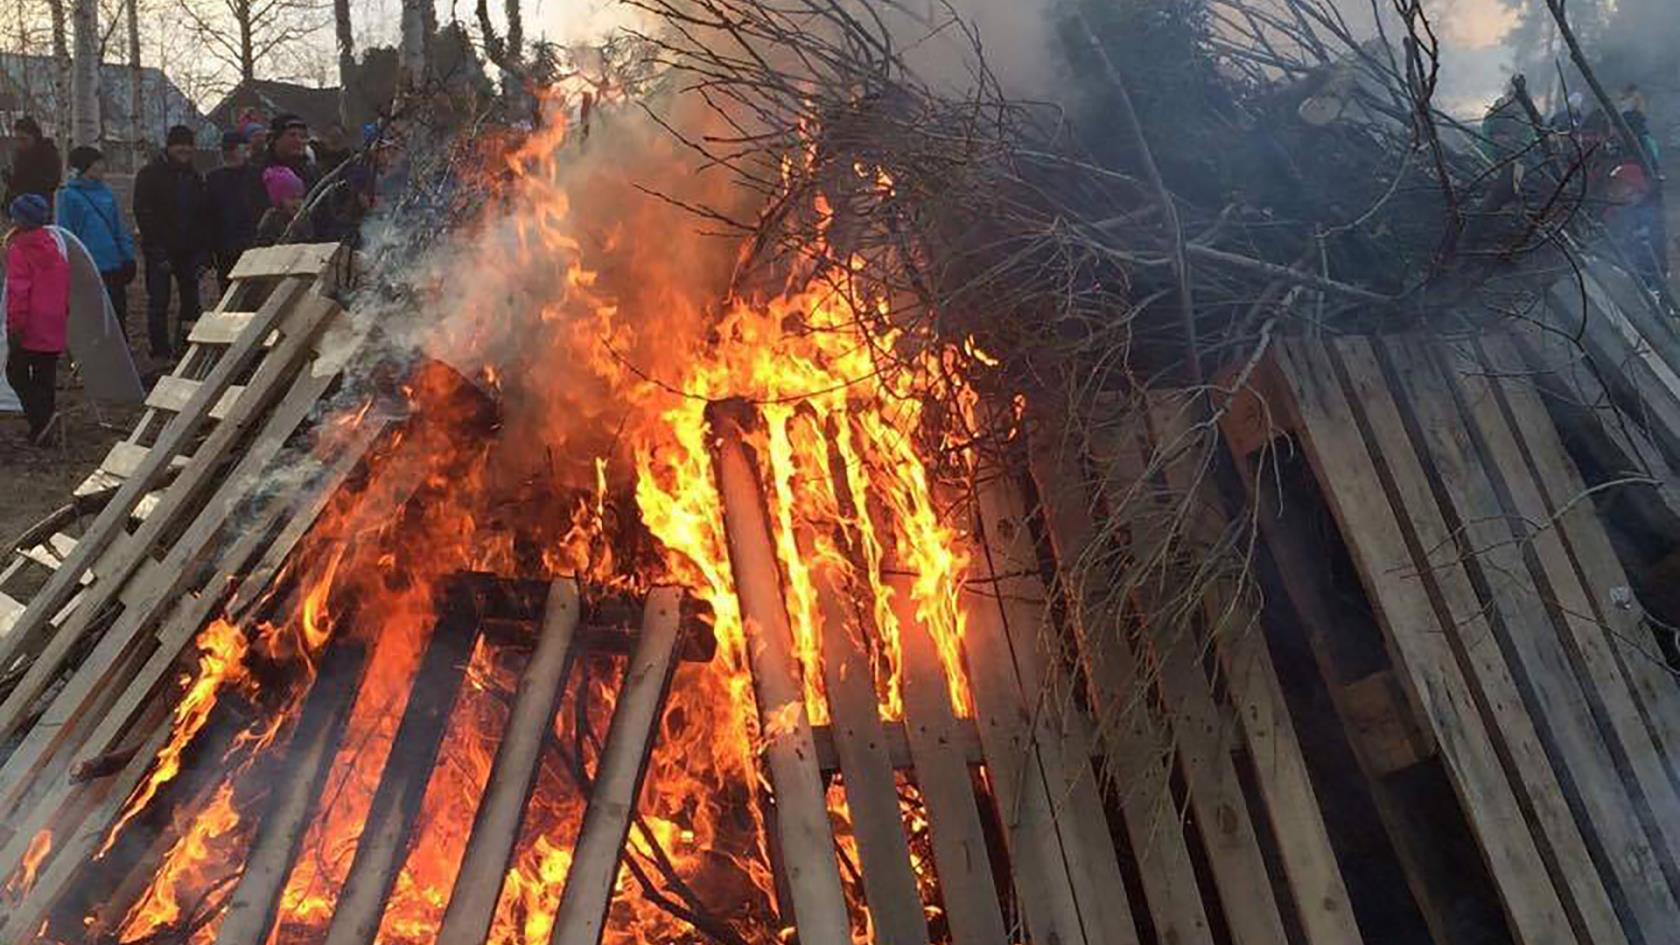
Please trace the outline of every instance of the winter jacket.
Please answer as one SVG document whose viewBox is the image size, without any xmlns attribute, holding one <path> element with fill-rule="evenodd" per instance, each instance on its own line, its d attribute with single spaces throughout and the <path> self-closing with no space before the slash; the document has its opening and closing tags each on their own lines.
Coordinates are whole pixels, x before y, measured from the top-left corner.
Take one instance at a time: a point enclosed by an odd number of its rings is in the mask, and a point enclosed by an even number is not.
<svg viewBox="0 0 1680 945">
<path fill-rule="evenodd" d="M 133 203 L 134 216 L 140 233 L 142 250 L 149 255 L 166 255 L 172 258 L 197 255 L 208 249 L 213 225 L 209 201 L 203 179 L 191 165 L 175 164 L 165 153 L 147 164 L 136 176 Z"/>
<path fill-rule="evenodd" d="M 258 222 L 269 204 L 261 179 L 261 172 L 255 165 L 247 164 L 239 167 L 220 167 L 206 176 L 206 189 L 213 213 L 213 228 L 210 246 L 219 254 L 234 256 L 253 246 Z"/>
<path fill-rule="evenodd" d="M 120 212 L 115 195 L 105 182 L 77 176 L 72 178 L 60 189 L 56 204 L 56 224 L 74 234 L 87 248 L 101 273 L 116 272 L 136 260 L 134 243 Z"/>
<path fill-rule="evenodd" d="M 35 143 L 28 149 L 17 152 L 13 165 L 4 175 L 6 186 L 4 205 L 9 206 L 16 197 L 29 193 L 40 194 L 51 202 L 62 180 L 63 166 L 57 147 L 52 141 L 43 139 Z"/>
<path fill-rule="evenodd" d="M 296 227 L 292 226 L 293 218 L 280 208 L 269 208 L 262 217 L 257 230 L 254 245 L 264 247 L 284 244 L 316 242 L 319 238 L 314 221 L 307 215 L 298 221 Z M 287 235 L 288 229 L 292 230 L 288 239 Z"/>
<path fill-rule="evenodd" d="M 5 299 L 8 342 L 22 349 L 42 353 L 61 353 L 65 350 L 69 307 L 70 267 L 57 237 L 47 227 L 15 231 L 7 243 Z"/>
</svg>

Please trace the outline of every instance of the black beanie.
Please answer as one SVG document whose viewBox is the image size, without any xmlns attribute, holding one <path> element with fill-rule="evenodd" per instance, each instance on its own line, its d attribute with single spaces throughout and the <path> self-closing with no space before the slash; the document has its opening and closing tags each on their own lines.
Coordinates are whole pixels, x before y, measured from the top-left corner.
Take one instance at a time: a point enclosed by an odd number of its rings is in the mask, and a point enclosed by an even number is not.
<svg viewBox="0 0 1680 945">
<path fill-rule="evenodd" d="M 88 145 L 83 145 L 72 149 L 68 157 L 68 164 L 79 173 L 84 173 L 96 162 L 103 159 L 104 155 L 98 148 Z"/>
<path fill-rule="evenodd" d="M 166 146 L 187 145 L 195 145 L 195 135 L 192 129 L 184 125 L 175 125 L 168 130 L 166 137 Z"/>
</svg>

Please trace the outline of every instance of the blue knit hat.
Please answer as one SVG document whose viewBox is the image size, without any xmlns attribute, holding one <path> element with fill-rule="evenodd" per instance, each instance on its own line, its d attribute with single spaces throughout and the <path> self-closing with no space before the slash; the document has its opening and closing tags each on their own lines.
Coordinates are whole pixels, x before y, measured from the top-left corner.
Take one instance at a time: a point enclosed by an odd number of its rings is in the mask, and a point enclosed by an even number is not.
<svg viewBox="0 0 1680 945">
<path fill-rule="evenodd" d="M 27 228 L 36 228 L 46 225 L 50 216 L 50 208 L 46 198 L 39 194 L 29 193 L 18 197 L 10 204 L 9 214 L 14 223 Z"/>
</svg>

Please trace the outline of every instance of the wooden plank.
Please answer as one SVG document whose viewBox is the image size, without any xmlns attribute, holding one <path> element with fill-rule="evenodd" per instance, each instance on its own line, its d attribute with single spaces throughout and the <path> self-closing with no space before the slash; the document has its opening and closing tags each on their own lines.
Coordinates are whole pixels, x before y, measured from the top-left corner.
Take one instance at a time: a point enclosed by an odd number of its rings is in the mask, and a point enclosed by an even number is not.
<svg viewBox="0 0 1680 945">
<path fill-rule="evenodd" d="M 1491 384 L 1536 486 L 1534 513 L 1544 512 L 1544 518 L 1532 520 L 1550 522 L 1582 587 L 1582 598 L 1576 599 L 1574 617 L 1596 620 L 1597 633 L 1586 640 L 1595 655 L 1606 652 L 1633 696 L 1632 711 L 1640 720 L 1654 749 L 1648 757 L 1632 757 L 1639 765 L 1661 764 L 1672 786 L 1680 784 L 1680 685 L 1661 657 L 1649 627 L 1634 610 L 1618 606 L 1612 599 L 1613 590 L 1630 586 L 1603 525 L 1596 516 L 1580 474 L 1568 458 L 1534 391 L 1523 383 L 1514 367 L 1520 363 L 1514 350 L 1491 339 L 1482 346 L 1485 362 L 1494 367 L 1495 377 Z M 1652 803 L 1665 825 L 1675 823 L 1680 813 L 1669 806 L 1660 788 L 1652 788 Z M 1629 705 L 1622 701 L 1620 688 L 1606 691 L 1618 704 L 1614 711 L 1619 719 L 1629 719 Z M 1630 756 L 1640 755 L 1646 742 L 1633 732 L 1624 735 Z"/>
<path fill-rule="evenodd" d="M 1203 596 L 1203 615 L 1208 627 L 1209 644 L 1223 671 L 1237 728 L 1252 764 L 1303 930 L 1312 943 L 1351 945 L 1362 941 L 1344 881 L 1293 728 L 1251 598 L 1237 580 L 1214 571 Z M 1225 518 L 1201 462 L 1201 437 L 1213 437 L 1217 431 L 1200 429 L 1202 396 L 1161 394 L 1149 398 L 1149 419 L 1156 445 L 1155 460 L 1162 468 L 1173 501 L 1180 503 L 1197 563 L 1213 556 L 1223 537 Z M 1199 694 L 1209 683 L 1196 658 L 1179 670 L 1198 682 L 1198 695 L 1185 703 L 1206 713 L 1214 701 L 1202 702 Z"/>
<path fill-rule="evenodd" d="M 831 730 L 858 848 L 859 867 L 876 942 L 887 945 L 926 945 L 930 937 L 905 835 L 894 771 L 879 714 L 874 675 L 861 638 L 861 629 L 831 570 L 819 562 L 812 573 L 821 619 L 822 666 L 833 724 Z"/>
<path fill-rule="evenodd" d="M 758 712 L 764 727 L 764 754 L 777 805 L 776 828 L 782 860 L 780 867 L 789 891 L 792 922 L 803 945 L 850 945 L 850 925 L 828 818 L 825 794 L 811 739 L 810 724 L 798 675 L 773 541 L 755 465 L 747 453 L 745 430 L 753 421 L 752 408 L 743 402 L 712 405 L 707 414 L 715 436 L 716 468 L 723 503 L 728 552 L 744 619 Z"/>
<path fill-rule="evenodd" d="M 990 858 L 967 760 L 960 748 L 944 669 L 934 640 L 916 613 L 909 575 L 889 575 L 886 579 L 902 651 L 901 685 L 909 750 L 914 762 L 915 779 L 929 824 L 934 863 L 953 945 L 1004 945 L 1012 940 L 1006 932 Z"/>
<path fill-rule="evenodd" d="M 341 248 L 339 244 L 291 244 L 278 246 L 253 248 L 243 253 L 229 274 L 229 279 L 235 281 L 258 278 L 294 275 L 316 275 L 326 272 L 329 266 L 338 255 Z"/>
<path fill-rule="evenodd" d="M 437 939 L 439 945 L 481 945 L 486 941 L 541 758 L 545 737 L 552 725 L 572 659 L 573 639 L 579 616 L 579 590 L 576 580 L 561 577 L 551 583 L 535 650 L 524 668 L 474 821 Z M 574 872 L 580 862 L 574 858 Z"/>
<path fill-rule="evenodd" d="M 147 460 L 152 452 L 151 448 L 125 441 L 114 444 L 100 464 L 100 470 L 115 480 L 114 485 L 120 485 L 134 474 Z M 177 455 L 171 458 L 169 465 L 176 469 L 184 467 L 190 458 L 184 455 Z"/>
<path fill-rule="evenodd" d="M 189 403 L 199 388 L 201 382 L 166 375 L 158 379 L 145 401 L 147 406 L 171 413 L 177 413 Z M 209 412 L 211 419 L 219 421 L 226 417 L 244 389 L 244 385 L 231 385 Z"/>
<path fill-rule="evenodd" d="M 188 514 L 198 493 L 213 483 L 223 459 L 248 428 L 260 418 L 293 374 L 309 343 L 309 332 L 301 331 L 290 336 L 259 366 L 234 414 L 216 426 L 169 488 L 164 508 L 153 512 L 134 533 L 127 553 L 114 562 L 108 578 L 89 588 L 90 599 L 54 634 L 0 708 L 0 738 L 15 731 L 30 706 L 60 669 L 91 619 L 118 590 L 156 540 L 178 515 Z M 256 356 L 249 334 L 219 363 L 188 407 L 176 415 L 140 466 L 84 534 L 73 555 L 32 600 L 13 635 L 0 645 L 24 645 L 33 614 L 40 614 L 40 622 L 67 600 L 75 578 L 122 532 L 130 511 L 159 475 L 167 457 L 173 456 L 206 418 L 211 404 L 230 385 L 234 370 Z M 275 289 L 272 317 L 278 320 L 288 306 L 287 299 L 303 290 L 294 282 Z M 310 303 L 317 326 L 333 313 L 336 305 L 317 296 Z M 237 497 L 227 495 L 223 515 Z M 0 663 L 6 662 L 11 653 L 0 653 Z"/>
<path fill-rule="evenodd" d="M 1076 703 L 1059 634 L 1045 611 L 1048 595 L 1039 575 L 1039 561 L 1024 503 L 1015 483 L 998 477 L 978 492 L 988 558 L 994 570 L 994 584 L 1022 706 L 1030 711 L 1041 772 L 1054 803 L 1052 811 L 1085 930 L 1095 941 L 1119 943 L 1135 940 L 1137 933 L 1127 898 L 1112 893 L 1124 886 L 1102 799 L 1089 758 L 1096 743 L 1088 718 Z"/>
<path fill-rule="evenodd" d="M 254 316 L 254 312 L 218 311 L 204 314 L 194 325 L 188 337 L 189 343 L 203 345 L 231 345 L 244 330 Z"/>
<path fill-rule="evenodd" d="M 1508 431 L 1488 429 L 1486 411 L 1466 399 L 1454 404 L 1453 381 L 1442 376 L 1427 351 L 1392 340 L 1384 346 L 1414 416 L 1419 452 L 1431 459 L 1441 507 L 1451 513 L 1453 540 L 1438 554 L 1462 561 L 1489 616 L 1488 626 L 1544 739 L 1542 745 L 1576 820 L 1598 846 L 1598 856 L 1589 845 L 1581 851 L 1617 886 L 1647 938 L 1658 929 L 1671 928 L 1679 917 L 1655 849 L 1636 815 L 1635 801 L 1619 777 L 1610 750 L 1593 723 L 1588 680 L 1574 672 L 1561 638 L 1570 632 L 1566 615 L 1548 612 L 1544 554 L 1512 519 L 1510 482 L 1499 475 L 1521 459 L 1511 455 Z M 1341 357 L 1365 370 L 1378 370 L 1370 345 L 1361 341 L 1339 345 Z"/>
<path fill-rule="evenodd" d="M 392 740 L 392 746 L 366 816 L 365 822 L 324 940 L 325 945 L 370 945 L 375 939 L 389 895 L 412 839 L 411 834 L 479 633 L 480 612 L 475 587 L 459 579 L 444 591 L 443 607 L 414 677 L 413 691 L 424 694 L 424 698 L 410 698 Z"/>
<path fill-rule="evenodd" d="M 1440 628 L 1455 622 L 1452 612 L 1438 613 L 1411 549 L 1418 541 L 1407 536 L 1360 428 L 1348 420 L 1355 415 L 1324 349 L 1311 341 L 1294 341 L 1276 347 L 1277 380 L 1296 415 L 1299 433 L 1377 615 L 1418 717 L 1426 720 L 1467 811 L 1514 932 L 1522 945 L 1574 941 L 1576 936 L 1558 889 L 1547 871 L 1534 868 L 1543 861 L 1512 784 L 1500 762 L 1502 753 L 1490 728 L 1510 730 L 1483 717 L 1482 704 L 1488 701 L 1473 694 L 1465 672 Z M 1381 456 L 1394 462 L 1410 459 L 1408 446 L 1384 439 Z M 1513 695 L 1501 704 L 1510 716 L 1520 704 Z"/>
<path fill-rule="evenodd" d="M 1376 776 L 1384 776 L 1410 768 L 1434 755 L 1434 746 L 1420 729 L 1408 706 L 1403 686 L 1391 670 L 1380 670 L 1339 687 L 1350 736 Z"/>
<path fill-rule="evenodd" d="M 914 760 L 910 750 L 906 724 L 899 718 L 889 721 L 878 721 L 881 743 L 890 767 L 895 770 L 908 770 L 914 768 Z M 833 725 L 813 725 L 813 739 L 820 769 L 826 774 L 841 771 L 841 761 Z M 984 761 L 979 739 L 978 730 L 972 718 L 954 719 L 952 734 L 953 743 L 970 765 L 980 765 Z"/>
<path fill-rule="evenodd" d="M 1062 579 L 1070 584 L 1070 614 L 1089 691 L 1089 703 L 1121 716 L 1117 721 L 1096 727 L 1107 776 L 1118 786 L 1125 830 L 1139 865 L 1140 879 L 1155 929 L 1162 940 L 1191 945 L 1211 945 L 1212 937 L 1170 781 L 1170 735 L 1153 713 L 1124 626 L 1103 618 L 1102 592 L 1094 586 L 1108 575 L 1081 570 L 1092 543 L 1092 523 L 1099 516 L 1070 450 L 1047 445 L 1040 439 L 1032 444 L 1031 466 L 1044 505 L 1045 520 Z M 1135 462 L 1106 464 L 1122 476 L 1138 474 L 1136 446 L 1114 444 L 1107 452 L 1126 451 Z M 1123 491 L 1131 482 L 1116 482 L 1112 491 Z"/>
<path fill-rule="evenodd" d="M 19 615 L 23 612 L 25 605 L 7 594 L 0 592 L 0 637 L 3 637 L 10 632 L 13 623 Z"/>
<path fill-rule="evenodd" d="M 102 579 L 92 592 L 104 592 L 114 587 L 127 589 L 125 611 L 102 637 L 52 703 L 41 723 L 33 727 L 18 750 L 0 766 L 0 810 L 4 810 L 17 784 L 31 772 L 40 756 L 74 733 L 73 721 L 80 717 L 86 695 L 113 683 L 111 675 L 121 656 L 145 632 L 151 620 L 179 595 L 195 573 L 188 565 L 209 547 L 212 539 L 267 466 L 312 411 L 333 380 L 304 372 L 294 379 L 282 403 L 269 415 L 263 428 L 243 452 L 240 459 L 171 547 L 157 573 L 166 579 L 125 588 L 124 579 L 148 558 L 113 546 L 113 553 L 121 553 L 121 561 L 99 564 Z M 153 515 L 128 541 L 130 549 L 151 541 L 165 516 Z M 65 625 L 66 634 L 77 632 L 98 605 L 80 607 L 73 622 Z M 195 457 L 195 467 L 176 480 L 178 486 L 196 474 L 207 476 L 210 463 Z M 253 380 L 268 383 L 266 362 Z M 217 429 L 232 431 L 240 420 L 230 419 Z M 242 410 L 257 407 L 260 396 L 243 402 Z M 227 449 L 207 439 L 206 448 Z M 277 365 L 273 382 L 281 380 Z M 382 427 L 370 424 L 370 434 Z M 98 600 L 109 600 L 106 592 Z"/>
<path fill-rule="evenodd" d="M 676 663 L 675 655 L 680 629 L 681 590 L 662 587 L 650 593 L 636 647 L 628 665 L 606 739 L 553 928 L 551 945 L 599 945 L 630 825 L 636 809 L 647 764 Z M 463 939 L 452 945 L 479 945 L 480 940 Z"/>
<path fill-rule="evenodd" d="M 284 887 L 318 803 L 342 737 L 366 665 L 367 649 L 361 646 L 341 644 L 326 655 L 320 673 L 304 703 L 295 730 L 284 753 L 283 768 L 274 772 L 277 784 L 265 810 L 216 934 L 216 945 L 251 945 L 267 941 L 272 929 Z"/>
</svg>

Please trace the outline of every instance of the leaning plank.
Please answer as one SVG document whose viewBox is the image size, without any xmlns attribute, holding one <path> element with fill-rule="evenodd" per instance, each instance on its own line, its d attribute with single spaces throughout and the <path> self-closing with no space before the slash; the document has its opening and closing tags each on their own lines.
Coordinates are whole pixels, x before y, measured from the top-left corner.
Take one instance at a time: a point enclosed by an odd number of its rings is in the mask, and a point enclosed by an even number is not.
<svg viewBox="0 0 1680 945">
<path fill-rule="evenodd" d="M 681 590 L 661 587 L 651 592 L 646 603 L 642 627 L 618 696 L 554 924 L 550 945 L 599 945 L 631 820 L 637 805 L 649 755 L 675 666 L 675 652 L 680 629 Z M 460 940 L 459 945 L 477 945 L 483 937 Z"/>
<path fill-rule="evenodd" d="M 437 939 L 438 945 L 482 945 L 488 935 L 511 855 L 517 842 L 524 810 L 536 777 L 545 737 L 552 723 L 572 658 L 572 643 L 579 616 L 579 594 L 576 580 L 562 577 L 551 583 L 536 647 L 524 669 L 477 813 Z M 574 858 L 573 875 L 581 861 Z"/>
<path fill-rule="evenodd" d="M 234 281 L 258 278 L 294 275 L 317 275 L 325 272 L 338 256 L 340 247 L 336 244 L 292 244 L 280 246 L 255 248 L 245 252 L 236 263 L 229 276 Z"/>
<path fill-rule="evenodd" d="M 1252 763 L 1303 929 L 1312 943 L 1359 943 L 1361 937 L 1342 876 L 1254 608 L 1255 602 L 1229 575 L 1214 574 L 1202 599 L 1213 650 L 1222 669 L 1239 730 Z M 1204 399 L 1197 393 L 1187 397 L 1161 394 L 1150 397 L 1149 412 L 1157 459 L 1173 497 L 1189 504 L 1185 518 L 1191 539 L 1203 548 L 1213 549 L 1221 539 L 1224 518 L 1202 464 L 1195 462 L 1199 436 L 1213 434 L 1196 428 Z"/>
<path fill-rule="evenodd" d="M 152 617 L 181 591 L 193 572 L 187 565 L 203 551 L 237 505 L 248 494 L 259 473 L 280 450 L 311 411 L 333 379 L 304 372 L 295 379 L 281 407 L 273 412 L 263 430 L 173 545 L 162 573 L 170 579 L 154 582 L 138 601 L 132 594 L 118 624 L 101 639 L 53 705 L 78 706 L 77 698 L 109 683 L 107 672 L 144 629 Z M 240 417 L 231 417 L 220 425 L 188 469 L 178 476 L 170 494 L 181 508 L 178 490 L 207 481 L 217 464 L 213 461 L 232 446 L 219 440 L 225 431 L 230 440 L 239 426 L 256 419 L 245 415 L 265 407 L 263 394 L 279 386 L 287 372 L 279 360 L 266 361 L 253 379 L 251 397 L 241 399 Z M 89 590 L 93 601 L 84 601 L 53 643 L 72 637 L 146 558 L 132 549 L 147 547 L 168 517 L 160 512 L 149 518 L 131 538 L 127 553 L 114 562 L 101 562 L 101 581 Z M 0 767 L 0 810 L 4 810 L 9 788 L 37 757 L 21 750 Z M 52 745 L 69 735 L 70 709 L 64 710 L 55 726 L 36 726 L 29 737 Z M 34 692 L 52 678 L 40 658 L 18 687 Z M 0 718 L 27 708 L 27 703 L 14 707 L 21 693 L 15 692 L 0 709 Z M 308 341 L 300 334 L 287 340 L 287 346 Z M 89 540 L 84 536 L 75 549 L 78 554 Z M 36 737 L 41 731 L 54 731 L 56 735 Z M 275 358 L 284 358 L 291 352 L 277 352 Z M 10 723 L 0 723 L 0 729 L 9 730 Z"/>
<path fill-rule="evenodd" d="M 1086 560 L 1093 543 L 1092 524 L 1099 517 L 1071 450 L 1037 441 L 1033 442 L 1031 466 L 1044 507 L 1045 521 L 1062 580 L 1069 585 L 1069 615 L 1077 640 L 1091 705 L 1102 706 L 1120 719 L 1097 727 L 1105 774 L 1118 786 L 1125 830 L 1140 867 L 1140 879 L 1154 926 L 1162 940 L 1191 945 L 1211 945 L 1212 938 L 1176 802 L 1170 789 L 1169 736 L 1153 713 L 1125 629 L 1102 620 L 1098 585 L 1105 577 Z M 1093 454 L 1103 450 L 1093 443 Z M 1136 458 L 1136 448 L 1125 451 Z"/>
<path fill-rule="evenodd" d="M 903 826 L 898 794 L 880 719 L 873 672 L 861 641 L 860 629 L 830 570 L 819 565 L 813 577 L 822 621 L 822 664 L 833 722 L 832 729 L 858 849 L 859 865 L 876 941 L 884 945 L 927 945 L 928 932 Z"/>
<path fill-rule="evenodd" d="M 1306 451 L 1371 600 L 1419 717 L 1428 720 L 1450 775 L 1467 810 L 1513 929 L 1523 945 L 1572 941 L 1575 937 L 1559 891 L 1546 871 L 1536 868 L 1543 860 L 1511 781 L 1502 767 L 1495 733 L 1504 727 L 1484 718 L 1462 668 L 1440 630 L 1442 622 L 1418 577 L 1420 568 L 1409 553 L 1410 544 L 1362 433 L 1351 421 L 1352 409 L 1323 348 L 1306 340 L 1276 348 L 1278 382 L 1295 412 Z M 1390 447 L 1406 451 L 1404 444 L 1383 443 L 1385 453 Z"/>
<path fill-rule="evenodd" d="M 751 408 L 742 401 L 715 405 L 708 411 L 716 441 L 716 463 L 730 563 L 740 598 L 759 716 L 764 725 L 764 754 L 777 804 L 776 828 L 799 941 L 807 945 L 849 945 L 850 925 L 805 703 L 797 669 L 770 527 L 755 466 L 745 444 L 746 427 L 753 422 Z"/>
<path fill-rule="evenodd" d="M 1453 516 L 1454 541 L 1439 553 L 1461 558 L 1488 611 L 1488 626 L 1545 738 L 1543 745 L 1581 825 L 1614 853 L 1597 865 L 1618 885 L 1637 924 L 1650 936 L 1680 919 L 1652 842 L 1636 815 L 1637 803 L 1619 777 L 1609 748 L 1592 720 L 1590 681 L 1573 671 L 1562 639 L 1572 632 L 1566 614 L 1549 612 L 1545 565 L 1553 550 L 1539 550 L 1501 501 L 1500 490 L 1512 496 L 1511 464 L 1518 463 L 1507 432 L 1488 428 L 1488 397 L 1468 392 L 1455 406 L 1453 382 L 1440 374 L 1427 351 L 1392 340 L 1383 345 L 1414 417 L 1420 455 L 1427 459 L 1440 492 L 1440 506 Z M 1367 343 L 1351 342 L 1341 345 L 1341 356 L 1354 364 L 1373 356 Z"/>
<path fill-rule="evenodd" d="M 1535 478 L 1546 521 L 1553 523 L 1586 592 L 1588 606 L 1605 633 L 1603 643 L 1635 696 L 1635 707 L 1657 749 L 1655 760 L 1663 764 L 1672 783 L 1680 784 L 1680 688 L 1658 651 L 1649 627 L 1636 613 L 1611 601 L 1613 589 L 1629 587 L 1629 581 L 1591 502 L 1584 499 L 1586 487 L 1551 426 L 1545 422 L 1544 410 L 1533 390 L 1524 384 L 1513 369 L 1518 357 L 1504 344 L 1491 338 L 1482 344 L 1483 356 L 1496 373 L 1494 387 Z M 1659 813 L 1670 822 L 1680 821 L 1680 812 Z"/>
<path fill-rule="evenodd" d="M 1032 753 L 1050 801 L 1051 823 L 1061 845 L 1082 928 L 1093 943 L 1133 941 L 1137 933 L 1126 898 L 1109 892 L 1122 887 L 1122 880 L 1094 770 L 1089 761 L 1095 739 L 1083 709 L 1074 703 L 1072 684 L 1063 668 L 1061 646 L 1044 610 L 1048 595 L 1038 574 L 1039 564 L 1024 504 L 1014 483 L 998 476 L 978 489 L 978 502 L 997 613 L 1004 636 L 998 655 L 1003 656 L 1010 671 L 1002 692 L 1014 695 L 1031 720 Z M 975 640 L 983 648 L 986 644 L 983 636 Z"/>
<path fill-rule="evenodd" d="M 196 436 L 214 404 L 261 351 L 256 336 L 277 324 L 307 289 L 301 282 L 289 281 L 276 289 L 245 336 L 228 350 L 203 383 L 197 395 L 166 426 L 153 447 L 90 526 L 64 567 L 55 572 L 15 623 L 13 633 L 0 644 L 0 665 L 9 664 L 18 653 L 37 645 L 47 629 L 48 618 L 66 603 L 76 588 L 80 576 L 123 530 L 134 507 L 160 476 L 166 464 Z M 35 659 L 29 672 L 0 708 L 0 738 L 10 735 L 81 636 L 81 624 L 55 632 Z M 208 478 L 243 426 L 231 418 L 220 425 L 198 452 L 196 476 L 184 471 L 171 489 L 191 493 L 194 483 Z M 243 404 L 250 420 L 267 399 L 254 378 Z M 141 534 L 156 535 L 173 516 L 154 513 L 141 528 Z M 128 575 L 116 573 L 95 596 L 109 597 Z M 138 541 L 129 568 L 136 564 L 149 541 Z M 269 384 L 278 384 L 285 369 L 277 363 Z M 98 600 L 80 608 L 78 615 L 98 610 Z M 332 304 L 321 298 L 318 306 L 324 319 Z"/>
<path fill-rule="evenodd" d="M 251 312 L 218 311 L 203 315 L 194 325 L 188 337 L 189 343 L 203 345 L 231 345 L 244 330 L 254 316 Z"/>
<path fill-rule="evenodd" d="M 413 690 L 423 698 L 410 698 L 392 740 L 392 746 L 366 816 L 365 824 L 324 940 L 326 945 L 369 945 L 375 939 L 390 891 L 406 853 L 416 818 L 479 634 L 479 606 L 473 586 L 458 580 L 445 591 L 445 602 L 414 677 Z"/>
<path fill-rule="evenodd" d="M 284 755 L 284 768 L 269 801 L 216 935 L 216 945 L 251 945 L 267 940 L 276 917 L 283 889 L 330 772 L 366 664 L 367 648 L 353 644 L 343 644 L 329 652 L 300 713 L 297 726 Z"/>
<path fill-rule="evenodd" d="M 101 471 L 119 480 L 131 479 L 136 472 L 146 462 L 151 451 L 148 447 L 141 446 L 131 442 L 123 441 L 114 444 L 99 466 Z M 183 455 L 177 455 L 171 459 L 170 465 L 176 468 L 184 467 L 189 458 Z"/>
<path fill-rule="evenodd" d="M 944 670 L 934 640 L 916 613 L 912 579 L 907 575 L 889 576 L 892 612 L 902 644 L 902 689 L 907 737 L 917 785 L 929 824 L 934 864 L 954 945 L 1003 945 L 1011 940 L 1006 932 L 968 763 L 961 748 Z"/>
</svg>

